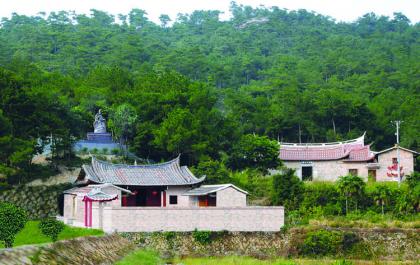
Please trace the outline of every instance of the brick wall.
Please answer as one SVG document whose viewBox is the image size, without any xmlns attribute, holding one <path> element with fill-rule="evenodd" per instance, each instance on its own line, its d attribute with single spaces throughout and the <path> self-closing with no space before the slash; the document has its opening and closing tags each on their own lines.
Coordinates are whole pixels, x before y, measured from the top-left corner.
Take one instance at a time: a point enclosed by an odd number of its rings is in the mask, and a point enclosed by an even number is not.
<svg viewBox="0 0 420 265">
<path fill-rule="evenodd" d="M 387 174 L 387 168 L 388 166 L 392 166 L 392 159 L 397 157 L 397 150 L 395 149 L 388 152 L 384 153 L 378 155 L 378 162 L 380 166 L 380 167 L 377 171 L 377 181 L 389 181 L 394 179 L 388 177 Z M 404 150 L 400 149 L 400 164 L 403 168 L 405 175 L 410 175 L 414 170 L 414 161 L 413 154 Z"/>
<path fill-rule="evenodd" d="M 180 186 L 181 187 L 171 186 L 166 191 L 166 207 L 172 208 L 183 207 L 188 207 L 193 206 L 189 196 L 184 196 L 181 194 L 184 194 L 187 190 L 191 189 L 190 187 Z M 170 203 L 169 196 L 173 195 L 177 196 L 177 204 L 175 205 L 171 205 Z"/>
<path fill-rule="evenodd" d="M 194 208 L 150 208 L 141 207 L 119 208 L 105 207 L 103 210 L 103 227 L 104 231 L 109 232 L 115 231 L 120 232 L 136 232 L 143 231 L 147 232 L 158 231 L 181 231 L 206 230 L 219 231 L 223 230 L 232 231 L 279 231 L 284 224 L 284 211 L 283 207 L 220 207 Z M 93 206 L 95 220 L 95 205 L 94 208 Z"/>
<path fill-rule="evenodd" d="M 336 181 L 340 176 L 344 176 L 349 174 L 349 169 L 357 169 L 359 176 L 367 180 L 368 174 L 367 162 L 343 162 L 340 160 L 335 160 L 331 161 L 313 161 L 312 165 L 313 181 Z M 295 169 L 298 177 L 302 178 L 302 172 L 301 170 L 302 166 L 300 161 L 285 161 L 284 163 L 286 167 L 290 168 Z"/>
<path fill-rule="evenodd" d="M 246 194 L 243 193 L 231 187 L 229 187 L 222 190 L 218 191 L 217 190 L 216 205 L 218 207 L 246 207 L 247 205 L 247 201 Z"/>
</svg>

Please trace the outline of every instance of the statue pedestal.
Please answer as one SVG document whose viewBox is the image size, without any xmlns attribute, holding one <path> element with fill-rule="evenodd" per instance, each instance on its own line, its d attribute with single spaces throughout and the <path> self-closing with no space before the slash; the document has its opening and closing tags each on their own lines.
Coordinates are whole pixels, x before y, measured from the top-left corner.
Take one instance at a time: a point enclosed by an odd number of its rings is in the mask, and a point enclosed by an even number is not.
<svg viewBox="0 0 420 265">
<path fill-rule="evenodd" d="M 119 150 L 123 147 L 125 147 L 117 143 L 113 142 L 111 133 L 99 133 L 89 132 L 91 133 L 87 133 L 87 139 L 85 140 L 81 140 L 76 142 L 74 146 L 74 150 L 77 152 L 84 150 L 89 151 L 96 149 L 99 153 L 110 154 L 113 149 L 117 149 Z"/>
<path fill-rule="evenodd" d="M 98 133 L 90 132 L 92 133 L 87 133 L 87 140 L 90 141 L 100 143 L 106 143 L 113 142 L 111 133 Z"/>
<path fill-rule="evenodd" d="M 101 110 L 95 115 L 94 128 L 94 132 L 87 133 L 87 139 L 78 141 L 74 144 L 73 149 L 77 152 L 83 151 L 84 152 L 89 152 L 95 150 L 95 153 L 98 152 L 102 154 L 106 154 L 115 153 L 114 150 L 115 149 L 121 150 L 119 149 L 125 148 L 125 146 L 118 143 L 115 143 L 112 139 L 112 135 L 113 134 L 106 132 L 106 120 L 102 117 Z"/>
</svg>

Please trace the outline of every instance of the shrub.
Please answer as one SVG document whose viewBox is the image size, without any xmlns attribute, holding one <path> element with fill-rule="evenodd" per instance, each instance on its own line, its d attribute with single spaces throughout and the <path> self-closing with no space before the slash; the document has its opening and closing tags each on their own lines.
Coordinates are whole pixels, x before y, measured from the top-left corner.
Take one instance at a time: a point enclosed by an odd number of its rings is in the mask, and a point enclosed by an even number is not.
<svg viewBox="0 0 420 265">
<path fill-rule="evenodd" d="M 192 233 L 194 240 L 204 245 L 205 244 L 209 244 L 211 241 L 212 232 L 210 231 L 202 231 L 194 230 Z"/>
<path fill-rule="evenodd" d="M 108 148 L 103 148 L 102 151 L 103 154 L 108 154 Z"/>
<path fill-rule="evenodd" d="M 357 244 L 360 240 L 355 233 L 349 232 L 345 232 L 342 237 L 342 250 L 346 253 L 350 252 L 355 244 Z"/>
<path fill-rule="evenodd" d="M 51 238 L 53 242 L 57 241 L 58 236 L 65 226 L 64 223 L 52 218 L 42 219 L 39 225 L 39 228 L 43 234 Z"/>
<path fill-rule="evenodd" d="M 290 210 L 298 209 L 301 202 L 303 198 L 304 187 L 302 181 L 294 174 L 294 170 L 290 169 L 285 169 L 282 174 L 278 174 L 273 176 L 273 194 L 272 198 L 273 204 L 278 205 L 282 205 L 286 208 Z"/>
<path fill-rule="evenodd" d="M 360 241 L 356 234 L 351 232 L 343 232 L 323 230 L 317 230 L 319 231 L 310 232 L 307 234 L 302 246 L 301 249 L 302 254 L 310 256 L 323 256 L 327 255 L 334 256 L 341 253 L 342 254 L 351 253 L 353 249 Z"/>
<path fill-rule="evenodd" d="M 163 232 L 163 235 L 167 241 L 171 241 L 172 240 L 176 237 L 176 233 L 172 231 L 165 231 L 167 232 Z"/>
<path fill-rule="evenodd" d="M 401 212 L 408 213 L 414 213 L 419 212 L 420 208 L 420 175 L 418 172 L 414 172 L 414 173 L 406 178 L 405 182 L 402 186 L 403 191 L 398 199 L 397 206 L 396 208 Z"/>
<path fill-rule="evenodd" d="M 329 203 L 337 202 L 340 199 L 340 195 L 338 191 L 336 183 L 326 182 L 304 182 L 304 198 L 303 205 L 314 206 L 314 205 L 319 206 L 324 206 Z"/>
<path fill-rule="evenodd" d="M 333 183 L 321 182 L 304 182 L 304 192 L 303 199 L 301 203 L 301 207 L 308 209 L 315 207 L 322 207 L 323 215 L 336 215 L 342 213 L 341 200 L 340 195 L 337 188 L 337 185 Z"/>
<path fill-rule="evenodd" d="M 323 230 L 317 231 L 308 233 L 303 243 L 302 249 L 303 255 L 313 256 L 317 256 L 334 255 L 338 253 L 341 247 L 342 241 L 342 236 L 339 232 Z"/>
<path fill-rule="evenodd" d="M 96 148 L 94 148 L 90 151 L 94 154 L 96 154 L 100 151 Z"/>
<path fill-rule="evenodd" d="M 5 247 L 8 248 L 12 247 L 16 235 L 19 231 L 23 229 L 28 218 L 26 212 L 21 208 L 9 203 L 0 203 L 0 240 L 4 242 Z"/>
<path fill-rule="evenodd" d="M 365 208 L 369 209 L 378 213 L 382 212 L 383 215 L 388 211 L 393 211 L 396 207 L 397 202 L 399 197 L 400 197 L 405 185 L 402 187 L 398 187 L 398 184 L 393 182 L 384 182 L 380 183 L 379 182 L 375 183 L 369 183 L 366 187 L 366 192 L 365 197 L 363 201 Z"/>
<path fill-rule="evenodd" d="M 120 150 L 116 148 L 113 148 L 111 151 L 112 154 L 114 155 L 118 155 L 120 152 Z"/>
</svg>

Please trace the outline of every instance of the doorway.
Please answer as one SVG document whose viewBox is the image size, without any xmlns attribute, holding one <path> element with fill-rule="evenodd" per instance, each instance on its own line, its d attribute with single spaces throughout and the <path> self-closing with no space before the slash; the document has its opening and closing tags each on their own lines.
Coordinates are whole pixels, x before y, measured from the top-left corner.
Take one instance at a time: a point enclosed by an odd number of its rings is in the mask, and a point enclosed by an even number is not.
<svg viewBox="0 0 420 265">
<path fill-rule="evenodd" d="M 311 166 L 305 166 L 303 167 L 302 168 L 302 181 L 312 181 L 313 179 L 313 167 Z"/>
<path fill-rule="evenodd" d="M 376 182 L 376 170 L 368 170 L 368 180 L 372 182 Z"/>
</svg>

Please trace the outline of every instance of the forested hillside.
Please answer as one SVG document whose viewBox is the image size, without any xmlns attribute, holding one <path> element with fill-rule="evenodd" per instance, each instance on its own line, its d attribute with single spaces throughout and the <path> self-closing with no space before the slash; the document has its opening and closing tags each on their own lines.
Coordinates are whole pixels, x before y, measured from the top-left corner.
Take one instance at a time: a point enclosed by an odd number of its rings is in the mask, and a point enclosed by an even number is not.
<svg viewBox="0 0 420 265">
<path fill-rule="evenodd" d="M 150 21 L 144 11 L 137 9 L 117 18 L 98 10 L 92 10 L 91 16 L 66 12 L 53 13 L 30 17 L 15 14 L 9 19 L 3 18 L 0 29 L 0 162 L 2 171 L 11 174 L 28 167 L 31 155 L 41 151 L 49 136 L 53 136 L 53 149 L 57 156 L 67 156 L 72 142 L 90 132 L 94 113 L 101 107 L 108 121 L 108 126 L 115 136 L 128 144 L 131 150 L 139 156 L 156 160 L 169 159 L 182 152 L 186 162 L 192 166 L 207 159 L 233 161 L 245 151 L 241 147 L 250 140 L 242 135 L 254 134 L 290 142 L 319 142 L 355 138 L 367 130 L 367 140 L 377 149 L 392 146 L 395 141 L 395 129 L 390 121 L 397 119 L 403 120 L 401 138 L 403 146 L 416 149 L 420 139 L 420 24 L 412 24 L 403 14 L 397 13 L 391 18 L 367 14 L 352 23 L 338 23 L 330 18 L 303 10 L 289 11 L 277 8 L 254 8 L 239 6 L 233 3 L 231 9 L 233 16 L 229 21 L 220 21 L 218 11 L 197 11 L 191 14 L 181 14 L 175 19 L 162 14 L 160 26 Z"/>
</svg>

